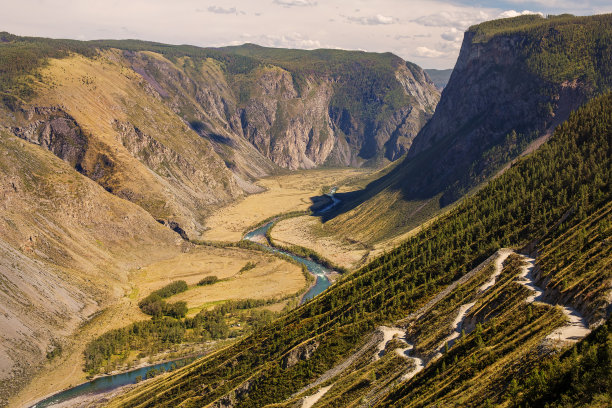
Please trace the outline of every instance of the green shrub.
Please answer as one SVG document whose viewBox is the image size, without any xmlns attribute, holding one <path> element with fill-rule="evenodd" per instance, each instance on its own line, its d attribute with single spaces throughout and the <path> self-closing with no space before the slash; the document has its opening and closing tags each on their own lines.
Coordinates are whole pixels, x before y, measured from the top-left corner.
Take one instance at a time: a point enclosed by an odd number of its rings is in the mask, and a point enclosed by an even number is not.
<svg viewBox="0 0 612 408">
<path fill-rule="evenodd" d="M 212 276 L 207 276 L 201 279 L 198 283 L 199 287 L 200 286 L 210 285 L 215 283 L 219 280 L 217 276 L 210 275 Z"/>
</svg>

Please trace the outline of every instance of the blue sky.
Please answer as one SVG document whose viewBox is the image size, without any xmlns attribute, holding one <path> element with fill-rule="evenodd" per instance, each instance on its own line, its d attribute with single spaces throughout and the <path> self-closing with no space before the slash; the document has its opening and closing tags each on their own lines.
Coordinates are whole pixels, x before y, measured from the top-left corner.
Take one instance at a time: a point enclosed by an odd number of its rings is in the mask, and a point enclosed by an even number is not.
<svg viewBox="0 0 612 408">
<path fill-rule="evenodd" d="M 316 48 L 336 48 L 383 52 L 389 51 L 426 68 L 452 68 L 456 60 L 465 29 L 473 24 L 492 19 L 527 13 L 588 15 L 612 12 L 612 0 L 569 1 L 565 0 L 510 0 L 488 1 L 441 0 L 172 0 L 9 0 L 3 2 L 0 18 L 0 30 L 22 35 L 83 39 L 113 38 L 118 39 L 133 38 L 177 44 L 191 44 L 201 46 L 235 45 L 249 42 L 267 46 L 311 49 Z"/>
</svg>

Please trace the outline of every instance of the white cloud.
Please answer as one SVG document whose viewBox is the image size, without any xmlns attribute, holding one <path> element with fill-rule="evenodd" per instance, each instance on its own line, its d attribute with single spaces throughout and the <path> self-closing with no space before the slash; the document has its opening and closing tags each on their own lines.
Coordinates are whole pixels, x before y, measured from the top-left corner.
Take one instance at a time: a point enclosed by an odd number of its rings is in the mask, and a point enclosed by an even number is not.
<svg viewBox="0 0 612 408">
<path fill-rule="evenodd" d="M 491 18 L 490 14 L 482 10 L 477 11 L 443 11 L 438 13 L 422 16 L 412 20 L 411 21 L 427 27 L 445 27 L 450 28 L 452 27 L 459 30 L 464 30 L 472 25 L 486 20 Z"/>
<path fill-rule="evenodd" d="M 448 54 L 446 53 L 438 50 L 423 46 L 420 46 L 416 48 L 415 55 L 419 57 L 430 58 L 439 58 Z"/>
<path fill-rule="evenodd" d="M 273 2 L 276 4 L 286 7 L 291 7 L 296 6 L 300 7 L 309 6 L 316 6 L 318 2 L 311 0 L 274 0 Z"/>
<path fill-rule="evenodd" d="M 213 6 L 208 7 L 206 11 L 217 14 L 236 14 L 238 10 L 234 7 L 228 8 L 226 8 L 219 6 L 211 5 Z"/>
<path fill-rule="evenodd" d="M 507 10 L 498 15 L 497 18 L 508 18 L 515 17 L 523 15 L 539 15 L 543 17 L 544 17 L 544 13 L 527 10 L 523 10 L 522 12 L 518 12 L 514 10 Z"/>
<path fill-rule="evenodd" d="M 394 23 L 398 21 L 392 17 L 386 16 L 379 14 L 373 16 L 359 17 L 347 17 L 347 20 L 350 22 L 356 23 L 364 25 L 386 25 Z"/>
<path fill-rule="evenodd" d="M 451 29 L 442 33 L 441 36 L 444 40 L 453 42 L 457 42 L 462 41 L 463 37 L 463 31 L 461 30 L 456 29 L 455 27 L 451 27 Z"/>
<path fill-rule="evenodd" d="M 421 38 L 431 38 L 432 34 L 430 33 L 426 33 L 428 34 L 399 34 L 394 36 L 394 39 L 400 41 L 412 39 Z"/>
</svg>

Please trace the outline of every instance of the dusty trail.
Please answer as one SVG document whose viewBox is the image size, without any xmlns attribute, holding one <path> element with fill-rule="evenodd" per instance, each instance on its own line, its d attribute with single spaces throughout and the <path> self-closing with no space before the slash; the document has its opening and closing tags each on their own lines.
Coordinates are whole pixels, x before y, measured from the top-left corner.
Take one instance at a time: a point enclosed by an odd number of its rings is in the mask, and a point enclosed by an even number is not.
<svg viewBox="0 0 612 408">
<path fill-rule="evenodd" d="M 417 320 L 432 308 L 440 301 L 459 286 L 466 282 L 479 272 L 491 262 L 495 259 L 497 259 L 496 266 L 499 265 L 499 271 L 496 270 L 492 278 L 494 283 L 496 277 L 501 271 L 501 264 L 512 251 L 504 248 L 497 251 L 483 262 L 454 282 L 449 285 L 441 291 L 423 306 L 403 319 L 402 322 L 405 322 L 413 320 Z M 502 262 L 497 258 L 503 257 Z M 489 283 L 488 281 L 483 287 Z"/>
<path fill-rule="evenodd" d="M 574 343 L 579 341 L 591 332 L 587 321 L 578 311 L 570 306 L 563 305 L 559 305 L 568 319 L 568 324 L 557 329 L 547 336 L 546 340 L 562 346 L 568 343 Z M 522 279 L 517 282 L 530 289 L 533 293 L 526 300 L 527 303 L 539 302 L 547 304 L 551 306 L 558 306 L 544 299 L 544 292 L 540 287 L 535 284 L 535 280 L 533 275 L 534 263 L 535 259 L 521 255 L 526 262 L 526 265 L 522 266 L 522 273 L 518 276 Z"/>
<path fill-rule="evenodd" d="M 377 330 L 383 334 L 383 339 L 379 342 L 377 346 L 377 350 L 373 357 L 373 361 L 377 361 L 379 359 L 385 354 L 385 350 L 387 343 L 397 336 L 397 338 L 404 342 L 405 342 L 405 330 L 398 327 L 394 327 L 380 326 Z"/>
<path fill-rule="evenodd" d="M 444 339 L 438 347 L 434 356 L 426 362 L 422 359 L 409 354 L 415 347 L 406 340 L 405 329 L 398 327 L 379 326 L 369 342 L 352 356 L 326 373 L 310 386 L 303 388 L 300 393 L 321 383 L 339 374 L 365 352 L 367 348 L 376 344 L 376 350 L 371 360 L 376 361 L 384 355 L 387 343 L 395 337 L 406 344 L 406 348 L 399 348 L 394 351 L 402 357 L 412 359 L 415 364 L 415 368 L 406 373 L 401 377 L 401 381 L 409 380 L 422 370 L 431 362 L 441 357 L 447 343 L 449 347 L 459 338 L 465 318 L 476 302 L 474 301 L 460 305 L 456 317 L 451 325 L 453 329 L 452 333 Z M 477 298 L 481 296 L 494 286 L 503 268 L 503 263 L 509 255 L 516 253 L 510 249 L 502 248 L 471 271 L 439 293 L 425 305 L 402 321 L 418 319 L 458 286 L 466 282 L 492 261 L 495 266 L 494 271 L 490 278 L 478 289 Z M 576 342 L 585 337 L 590 331 L 587 322 L 579 312 L 570 306 L 559 305 L 568 319 L 568 323 L 564 326 L 557 329 L 547 336 L 547 341 L 561 345 Z M 544 300 L 544 291 L 536 285 L 533 275 L 534 259 L 520 254 L 527 264 L 523 266 L 518 282 L 534 292 L 525 301 L 529 303 L 540 302 L 553 306 L 557 306 Z M 304 399 L 303 408 L 309 408 L 321 398 L 332 386 L 321 388 L 317 393 Z"/>
<path fill-rule="evenodd" d="M 302 408 L 311 408 L 320 398 L 324 396 L 327 391 L 332 387 L 332 385 L 328 385 L 330 386 L 323 387 L 319 389 L 316 393 L 303 399 Z"/>
<path fill-rule="evenodd" d="M 458 310 L 458 314 L 454 320 L 451 326 L 453 329 L 452 333 L 444 339 L 437 349 L 437 351 L 431 360 L 434 360 L 442 356 L 442 352 L 446 347 L 447 343 L 450 348 L 461 334 L 465 318 L 476 302 L 472 302 L 461 305 Z M 479 288 L 477 295 L 479 297 L 495 285 L 497 277 L 501 274 L 503 267 L 503 263 L 513 251 L 506 248 L 502 248 L 495 253 L 494 271 L 490 278 Z M 476 269 L 480 270 L 493 258 L 488 258 L 483 264 L 479 265 Z"/>
<path fill-rule="evenodd" d="M 377 346 L 377 351 L 373 357 L 373 361 L 376 361 L 384 355 L 386 346 L 389 341 L 395 338 L 406 344 L 407 347 L 395 349 L 395 352 L 401 357 L 413 360 L 415 364 L 415 368 L 402 376 L 402 381 L 411 378 L 419 372 L 425 367 L 423 360 L 415 356 L 410 355 L 410 352 L 415 346 L 406 340 L 405 330 L 398 327 L 392 327 L 380 326 L 377 330 L 383 333 L 383 338 Z"/>
</svg>

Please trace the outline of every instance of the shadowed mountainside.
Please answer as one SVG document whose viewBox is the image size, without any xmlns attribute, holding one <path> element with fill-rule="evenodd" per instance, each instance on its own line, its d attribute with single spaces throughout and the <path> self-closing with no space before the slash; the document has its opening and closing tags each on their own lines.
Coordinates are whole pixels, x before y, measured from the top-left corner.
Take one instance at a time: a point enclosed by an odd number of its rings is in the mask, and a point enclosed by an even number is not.
<svg viewBox="0 0 612 408">
<path fill-rule="evenodd" d="M 522 153 L 531 151 L 549 137 L 555 127 L 568 117 L 570 112 L 612 85 L 611 59 L 612 51 L 612 14 L 586 17 L 577 17 L 566 15 L 549 17 L 529 16 L 491 21 L 470 28 L 466 33 L 458 60 L 433 117 L 417 135 L 406 157 L 363 190 L 342 196 L 343 204 L 326 217 L 329 229 L 340 233 L 351 230 L 351 238 L 359 241 L 372 242 L 407 231 L 429 218 L 441 208 L 454 202 L 501 170 Z M 377 222 L 367 222 L 376 213 Z"/>
</svg>

